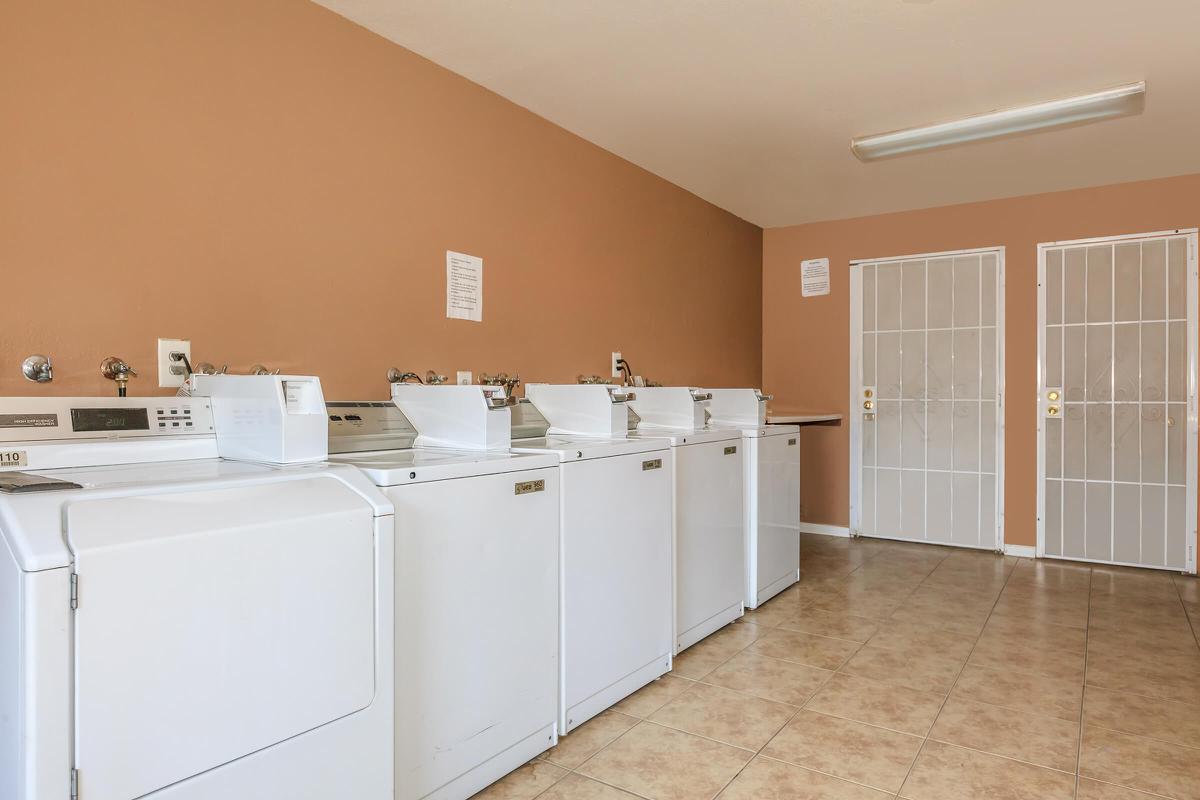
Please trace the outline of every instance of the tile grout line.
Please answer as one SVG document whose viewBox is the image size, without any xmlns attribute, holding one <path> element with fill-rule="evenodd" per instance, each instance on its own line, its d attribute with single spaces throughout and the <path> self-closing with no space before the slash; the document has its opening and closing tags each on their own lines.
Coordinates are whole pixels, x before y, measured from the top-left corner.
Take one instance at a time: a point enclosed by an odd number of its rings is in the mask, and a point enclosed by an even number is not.
<svg viewBox="0 0 1200 800">
<path fill-rule="evenodd" d="M 1082 761 L 1082 757 L 1085 728 L 1085 711 L 1088 663 L 1091 657 L 1090 652 L 1091 617 L 1093 586 L 1095 579 L 1095 570 L 1089 568 L 1088 604 L 1085 628 L 1085 654 L 1083 676 L 1083 683 L 1080 690 L 1080 714 L 1078 730 L 1077 754 L 1075 774 L 1075 793 L 1077 797 L 1081 778 L 1080 772 Z"/>
<path fill-rule="evenodd" d="M 795 710 L 784 723 L 773 733 L 766 740 L 748 761 L 713 795 L 713 799 L 717 798 L 728 789 L 731 784 L 758 758 L 771 758 L 768 756 L 764 756 L 763 752 L 778 735 L 807 708 L 808 704 L 815 695 L 821 691 L 838 671 L 858 652 L 865 646 L 866 642 L 853 642 L 856 646 L 855 651 L 847 657 L 837 669 L 829 671 L 830 675 L 805 699 L 804 703 L 799 706 Z M 840 579 L 843 581 L 867 563 L 871 556 L 864 555 L 863 561 L 859 563 L 856 567 Z M 841 641 L 849 641 L 835 638 L 837 637 L 822 637 Z M 838 780 L 846 780 L 832 775 L 827 776 Z M 809 770 L 821 774 L 827 774 L 816 770 Z M 906 597 L 910 596 L 915 589 L 915 586 Z M 857 785 L 866 786 L 863 784 L 858 784 L 852 781 L 848 781 Z M 805 634 L 808 635 L 819 636 L 819 634 Z M 777 659 L 775 660 L 786 661 L 786 659 Z M 748 649 L 752 644 L 748 646 L 742 650 Z M 777 630 L 778 626 L 771 628 Z M 802 769 L 808 769 L 805 767 L 799 767 Z M 768 655 L 763 657 L 771 658 Z M 875 787 L 865 787 L 873 789 Z M 783 761 L 785 764 L 790 762 Z M 798 662 L 789 662 L 793 664 Z M 807 667 L 812 665 L 803 665 Z M 780 759 L 771 759 L 778 761 Z"/>
<path fill-rule="evenodd" d="M 718 790 L 713 796 L 713 798 L 719 797 L 757 758 L 762 757 L 763 752 L 774 738 L 784 729 L 800 714 L 804 707 L 804 703 L 797 706 L 793 706 L 794 710 L 785 722 L 772 733 L 754 753 L 748 761 L 727 781 Z M 762 636 L 758 637 L 752 642 L 748 644 L 720 665 L 719 665 L 697 681 L 703 685 L 716 686 L 715 684 L 704 683 L 703 679 L 722 667 L 738 655 L 745 652 L 756 643 L 766 636 L 765 632 Z M 779 659 L 761 654 L 756 654 L 760 657 L 766 658 L 787 663 L 799 663 L 797 662 L 790 662 L 785 659 Z M 746 696 L 762 700 L 767 699 L 735 690 L 730 690 Z M 813 690 L 813 695 L 828 682 L 829 678 L 826 678 L 818 688 Z M 770 626 L 767 630 L 779 630 L 778 626 Z M 847 640 L 836 639 L 836 637 L 823 637 L 833 639 L 837 641 L 845 641 Z M 800 581 L 799 579 L 794 585 L 799 585 Z M 812 666 L 810 665 L 802 664 L 802 666 Z M 831 670 L 830 675 L 835 674 Z M 728 688 L 718 686 L 716 688 Z M 811 667 L 815 669 L 821 669 L 816 667 Z M 860 647 L 861 643 L 856 643 Z M 817 635 L 815 634 L 805 634 L 808 635 Z M 807 704 L 808 697 L 805 701 Z M 778 702 L 776 701 L 767 701 L 770 702 Z M 791 705 L 789 704 L 780 704 L 783 705 Z"/>
<path fill-rule="evenodd" d="M 578 768 L 587 763 L 602 752 L 610 747 L 639 725 L 646 723 L 700 738 L 726 746 L 735 748 L 750 752 L 749 748 L 742 748 L 732 744 L 715 739 L 690 732 L 681 730 L 668 725 L 653 721 L 648 717 L 639 717 L 629 714 L 625 715 L 635 718 L 637 722 L 592 754 L 575 768 L 570 768 L 567 774 L 577 774 L 585 778 L 597 781 L 618 790 L 627 792 L 635 796 L 644 798 L 644 800 L 651 800 L 644 796 L 625 788 L 613 785 L 583 773 L 578 772 Z M 716 666 L 702 677 L 697 679 L 688 678 L 681 676 L 675 676 L 681 680 L 686 680 L 694 684 L 704 685 L 735 692 L 746 697 L 756 699 L 767 700 L 751 694 L 705 682 L 703 678 L 707 677 L 745 651 L 760 639 L 756 638 L 755 640 L 743 646 L 735 651 L 727 658 Z M 802 707 L 798 706 L 792 706 L 796 709 L 783 724 L 782 726 L 773 733 L 771 735 L 758 751 L 755 751 L 748 762 L 725 784 L 721 788 L 714 796 L 715 797 L 725 790 L 728 786 L 761 752 L 778 733 L 798 714 Z M 688 692 L 693 690 L 695 686 L 690 686 L 685 689 L 678 695 L 669 699 L 660 707 L 650 714 L 651 716 L 661 710 L 674 701 Z M 535 796 L 534 800 L 547 792 L 560 781 L 568 777 L 564 775 L 544 791 Z M 773 660 L 786 661 L 782 659 L 777 659 L 767 656 L 761 656 Z M 791 704 L 778 703 L 786 706 Z M 738 624 L 736 621 L 729 624 Z M 672 673 L 665 673 L 666 676 Z M 777 701 L 767 701 L 770 702 L 779 702 Z"/>
<path fill-rule="evenodd" d="M 1188 608 L 1188 604 L 1184 601 L 1181 588 L 1172 575 L 1171 582 L 1175 590 L 1176 597 L 1182 606 L 1184 611 L 1184 617 L 1193 635 L 1193 639 L 1196 643 L 1198 648 L 1200 648 L 1200 619 L 1193 620 Z"/>
<path fill-rule="evenodd" d="M 1137 793 L 1144 794 L 1148 797 L 1157 798 L 1164 800 L 1178 800 L 1178 798 L 1173 798 L 1170 796 L 1148 791 L 1143 789 L 1132 789 L 1129 787 L 1098 778 L 1090 777 L 1087 780 L 1128 791 L 1132 791 Z"/>
<path fill-rule="evenodd" d="M 739 620 L 745 624 L 761 625 L 764 633 L 748 643 L 733 650 L 720 661 L 698 678 L 675 676 L 681 680 L 685 680 L 692 685 L 685 688 L 680 694 L 670 698 L 658 708 L 651 712 L 651 716 L 674 702 L 680 697 L 692 691 L 698 686 L 713 687 L 734 693 L 748 699 L 764 701 L 788 707 L 793 709 L 786 719 L 767 737 L 762 745 L 754 750 L 717 739 L 694 733 L 652 720 L 648 717 L 641 717 L 623 712 L 617 712 L 635 720 L 634 724 L 622 732 L 590 755 L 574 768 L 568 768 L 547 759 L 543 760 L 564 772 L 554 782 L 536 794 L 534 798 L 541 798 L 561 782 L 573 774 L 585 779 L 593 781 L 644 800 L 653 800 L 653 798 L 580 772 L 581 768 L 602 752 L 610 747 L 644 722 L 667 730 L 671 730 L 728 747 L 734 748 L 750 755 L 749 760 L 730 777 L 712 797 L 717 797 L 726 791 L 757 758 L 792 766 L 802 770 L 826 776 L 833 779 L 888 794 L 887 790 L 829 773 L 801 764 L 796 764 L 784 758 L 765 755 L 765 751 L 778 735 L 795 721 L 797 717 L 805 711 L 833 718 L 842 719 L 880 730 L 892 731 L 894 729 L 837 716 L 809 708 L 810 701 L 826 687 L 834 675 L 841 674 L 851 675 L 842 671 L 851 659 L 865 647 L 883 628 L 879 627 L 865 642 L 848 639 L 776 625 L 766 625 L 756 622 L 752 619 Z M 752 655 L 773 662 L 792 664 L 829 673 L 808 695 L 802 704 L 794 706 L 790 703 L 786 703 L 739 689 L 719 685 L 706 679 L 738 657 L 746 653 L 757 643 L 763 640 L 772 630 L 796 633 L 855 645 L 854 651 L 845 658 L 838 667 L 832 670 L 822 667 L 817 667 L 802 661 L 796 661 L 758 653 Z M 918 737 L 906 731 L 895 731 L 899 733 L 920 738 L 921 742 L 919 749 L 894 796 L 898 798 L 929 741 L 942 742 L 942 740 L 931 737 L 932 731 L 956 687 L 988 624 L 997 618 L 996 609 L 1005 590 L 1009 588 L 1014 577 L 1023 563 L 1034 563 L 1022 558 L 1016 560 L 1016 564 L 1008 572 L 1001 588 L 994 598 L 989 611 L 979 632 L 975 635 L 973 644 L 948 691 L 943 697 L 937 713 L 934 717 L 929 729 L 923 736 Z M 1088 601 L 1084 629 L 1085 658 L 1083 684 L 1080 688 L 1081 703 L 1079 717 L 1079 740 L 1077 744 L 1077 754 L 1074 786 L 1077 794 L 1082 777 L 1079 771 L 1082 757 L 1084 722 L 1084 714 L 1082 701 L 1087 685 L 1087 663 L 1090 659 L 1089 647 L 1090 643 L 1092 600 L 1095 595 L 1095 570 L 1088 566 L 1089 582 L 1087 595 Z M 864 576 L 863 568 L 882 560 L 885 565 L 889 553 L 886 548 L 882 548 L 877 552 L 863 555 L 861 560 L 849 571 L 836 576 L 836 583 L 827 584 L 831 591 L 836 591 L 855 575 Z M 936 572 L 955 554 L 952 550 L 943 555 L 912 588 L 907 590 L 898 603 L 902 604 L 913 597 L 922 587 L 940 587 L 940 581 L 933 580 Z M 948 742 L 944 744 L 1015 762 L 1046 769 L 1063 774 L 1070 774 L 1068 771 L 987 751 Z M 1190 630 L 1200 649 L 1200 634 L 1191 623 L 1191 618 L 1188 612 L 1187 604 L 1183 601 L 1182 591 L 1177 582 L 1171 581 L 1175 599 L 1183 607 L 1185 623 L 1189 625 Z M 1200 749 L 1184 744 L 1154 737 L 1131 733 L 1101 725 L 1099 727 L 1136 738 L 1162 742 L 1166 744 L 1176 745 L 1191 750 Z M 899 606 L 893 607 L 888 618 L 879 619 L 872 617 L 864 618 L 873 623 L 904 622 L 904 620 L 896 620 L 890 615 L 895 613 Z M 1125 694 L 1163 701 L 1168 699 L 1114 689 L 1104 689 L 1115 694 Z M 798 605 L 797 613 L 808 603 L 798 595 L 791 598 L 786 601 Z M 1103 779 L 1090 779 L 1106 785 L 1123 786 Z M 839 605 L 840 614 L 847 614 L 848 604 Z M 1024 712 L 1039 716 L 1044 716 L 1057 719 L 1062 718 L 1033 712 Z M 985 701 L 975 701 L 998 708 L 1007 708 Z M 1165 796 L 1147 792 L 1150 796 L 1161 797 Z M 919 542 L 905 542 L 900 544 L 922 544 Z M 962 633 L 956 630 L 943 629 L 953 633 Z M 855 552 L 848 547 L 846 553 Z M 820 613 L 822 609 L 809 609 Z M 825 611 L 821 613 L 830 614 L 834 612 Z M 829 576 L 819 579 L 825 581 Z M 948 588 L 954 588 L 952 583 Z M 929 627 L 939 627 L 933 624 Z M 887 683 L 879 681 L 875 683 Z M 1038 673 L 1027 673 L 1033 675 Z"/>
<path fill-rule="evenodd" d="M 712 797 L 714 800 L 720 796 L 757 758 L 762 757 L 762 753 L 770 743 L 783 729 L 787 727 L 803 709 L 803 706 L 795 708 L 795 710 L 781 726 L 772 733 L 754 753 L 748 761 L 727 781 L 718 790 Z"/>
<path fill-rule="evenodd" d="M 901 604 L 906 600 L 912 597 L 936 570 L 939 567 L 943 564 L 950 555 L 948 552 L 942 559 L 938 561 L 936 565 L 926 573 L 925 577 L 914 586 L 905 596 L 903 600 L 901 600 Z M 921 743 L 916 754 L 913 759 L 913 761 L 906 772 L 904 777 L 900 782 L 894 796 L 898 798 L 903 790 L 904 785 L 907 781 L 908 777 L 911 773 L 912 769 L 924 748 L 927 737 L 923 735 Z M 804 708 L 807 709 L 810 701 L 811 703 L 812 698 L 816 696 L 817 692 L 814 692 L 812 696 L 805 702 Z M 893 621 L 891 614 L 894 614 L 897 609 L 893 609 L 886 620 Z M 840 670 L 845 666 L 844 662 L 835 674 L 840 674 Z M 864 558 L 864 564 L 867 559 L 868 558 Z M 853 720 L 851 721 L 858 722 L 857 720 Z M 943 706 L 945 701 L 943 699 Z M 934 719 L 936 723 L 936 716 Z M 939 715 L 940 713 L 940 707 L 939 709 Z M 859 650 L 861 650 L 860 646 Z M 932 722 L 931 727 L 932 729 Z"/>
<path fill-rule="evenodd" d="M 718 798 L 741 774 L 745 771 L 746 767 L 755 762 L 755 759 L 760 758 L 765 758 L 786 764 L 792 764 L 781 759 L 774 759 L 769 756 L 763 756 L 763 752 L 777 736 L 801 714 L 806 710 L 813 697 L 816 697 L 818 692 L 828 685 L 830 680 L 833 680 L 833 676 L 839 673 L 842 667 L 845 667 L 848 662 L 861 650 L 866 646 L 866 642 L 853 642 L 857 645 L 853 652 L 842 661 L 838 668 L 829 671 L 829 676 L 822 682 L 821 686 L 818 686 L 810 693 L 808 698 L 805 698 L 804 703 L 800 704 L 798 707 L 781 727 L 772 734 L 762 745 L 754 755 L 742 768 L 737 771 L 737 774 L 730 778 L 714 797 L 714 798 Z M 834 780 L 845 781 L 856 784 L 856 786 L 862 786 L 866 788 L 877 790 L 875 787 L 868 787 L 866 784 L 855 781 L 848 781 L 844 778 L 834 775 L 830 775 L 820 770 L 812 770 L 798 764 L 794 764 L 793 766 L 798 766 L 799 769 L 807 769 L 819 775 L 826 775 L 827 777 L 834 778 Z M 855 572 L 861 569 L 871 557 L 864 554 L 863 561 L 851 571 L 846 573 L 843 579 L 850 577 Z M 847 639 L 836 639 L 836 637 L 823 637 L 826 638 L 831 638 L 837 640 L 840 642 L 846 642 Z M 913 588 L 905 597 L 911 596 L 913 592 L 917 588 Z M 820 634 L 814 633 L 809 633 L 809 636 L 820 636 Z M 943 557 L 942 561 L 937 561 L 939 566 L 945 560 Z M 876 633 L 872 633 L 871 636 L 874 637 Z M 935 565 L 934 570 L 938 569 Z M 816 715 L 819 712 L 814 711 Z M 805 666 L 809 666 L 809 664 L 805 664 Z M 868 641 L 869 643 L 870 638 L 869 636 Z"/>
<path fill-rule="evenodd" d="M 791 764 L 785 760 L 763 755 L 764 751 L 771 741 L 807 707 L 808 701 L 828 683 L 828 677 L 820 686 L 816 687 L 803 704 L 791 707 L 795 709 L 785 722 L 770 735 L 764 744 L 755 751 L 726 742 L 686 731 L 652 720 L 648 717 L 641 717 L 623 712 L 617 712 L 637 720 L 634 724 L 593 753 L 575 768 L 567 768 L 547 759 L 543 759 L 557 768 L 566 770 L 565 774 L 561 776 L 550 786 L 538 793 L 535 797 L 539 797 L 548 792 L 556 785 L 571 774 L 576 774 L 584 778 L 595 781 L 638 797 L 644 796 L 625 788 L 617 786 L 578 771 L 580 767 L 589 762 L 597 755 L 610 747 L 643 722 L 669 730 L 673 730 L 722 745 L 753 753 L 749 761 L 718 791 L 718 795 L 722 792 L 758 757 L 766 758 L 786 764 Z M 674 701 L 679 697 L 694 689 L 695 685 L 711 686 L 733 692 L 748 698 L 761 700 L 787 706 L 792 704 L 783 703 L 765 698 L 735 689 L 731 689 L 707 682 L 704 679 L 741 654 L 745 652 L 764 637 L 759 637 L 754 640 L 735 650 L 730 655 L 699 678 L 689 678 L 681 676 L 676 676 L 681 680 L 685 680 L 694 685 L 687 688 L 677 696 L 670 699 L 657 709 L 651 712 L 651 716 Z M 787 663 L 793 663 L 828 672 L 831 677 L 839 671 L 852 658 L 853 654 L 847 657 L 836 670 L 827 670 L 799 662 L 795 662 L 770 656 L 755 654 L 765 659 Z M 926 573 L 925 577 L 920 581 L 905 595 L 905 599 L 911 596 L 954 552 L 948 552 L 939 560 L 935 566 Z M 800 633 L 821 638 L 830 639 L 856 645 L 855 652 L 856 654 L 866 643 L 818 634 L 799 631 L 794 631 Z M 864 560 L 857 565 L 854 569 L 839 578 L 843 580 L 864 566 L 867 562 L 887 555 L 885 551 L 869 556 L 864 556 Z M 858 782 L 826 773 L 800 765 L 792 765 L 820 774 L 827 775 L 832 778 L 845 781 L 878 791 L 882 791 Z M 766 630 L 779 629 L 779 626 L 764 626 Z M 892 730 L 879 726 L 875 726 L 864 723 L 859 723 L 885 730 Z M 821 715 L 824 712 L 812 711 Z M 1011 578 L 1012 570 L 1009 571 L 1009 578 Z M 900 732 L 909 735 L 914 735 L 906 732 Z M 797 603 L 803 602 L 796 598 Z M 886 620 L 875 620 L 872 621 L 888 621 Z M 824 714 L 824 716 L 836 716 Z M 751 622 L 747 624 L 755 624 Z"/>
<path fill-rule="evenodd" d="M 994 612 L 995 607 L 1020 563 L 1020 558 L 1008 572 L 1003 585 L 993 601 L 991 609 L 985 619 L 984 623 L 976 637 L 971 649 L 959 670 L 954 681 L 939 707 L 938 711 L 925 734 L 922 738 L 922 742 L 915 757 L 907 770 L 904 778 L 901 782 L 896 794 L 897 798 L 901 797 L 905 787 L 917 763 L 930 740 L 930 736 L 945 707 L 970 659 L 984 631 Z"/>
</svg>

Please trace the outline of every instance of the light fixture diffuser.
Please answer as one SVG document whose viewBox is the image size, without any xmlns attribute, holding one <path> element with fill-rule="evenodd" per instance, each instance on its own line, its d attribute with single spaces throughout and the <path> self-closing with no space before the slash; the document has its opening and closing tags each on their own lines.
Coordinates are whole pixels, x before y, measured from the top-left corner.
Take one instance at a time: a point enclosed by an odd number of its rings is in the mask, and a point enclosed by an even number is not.
<svg viewBox="0 0 1200 800">
<path fill-rule="evenodd" d="M 851 150 L 862 162 L 970 142 L 993 139 L 1014 134 L 1102 120 L 1142 112 L 1147 84 L 1143 81 L 1088 94 L 982 114 L 943 123 L 856 138 L 851 141 Z"/>
</svg>

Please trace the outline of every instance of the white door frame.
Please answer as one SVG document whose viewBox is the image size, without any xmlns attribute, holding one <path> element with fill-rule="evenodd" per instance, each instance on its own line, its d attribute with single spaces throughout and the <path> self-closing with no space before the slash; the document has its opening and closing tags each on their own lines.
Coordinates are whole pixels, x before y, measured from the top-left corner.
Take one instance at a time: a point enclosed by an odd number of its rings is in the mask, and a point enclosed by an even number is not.
<svg viewBox="0 0 1200 800">
<path fill-rule="evenodd" d="M 850 376 L 849 380 L 850 460 L 849 532 L 851 537 L 861 536 L 861 521 L 862 419 L 859 394 L 862 342 L 862 265 L 959 256 L 997 254 L 996 337 L 997 341 L 996 380 L 997 403 L 996 426 L 996 526 L 995 551 L 1004 552 L 1005 513 L 1004 508 L 1005 438 L 1005 246 L 988 247 L 875 258 L 854 259 L 850 261 Z"/>
<path fill-rule="evenodd" d="M 1036 380 L 1037 456 L 1036 557 L 1150 568 L 1146 565 L 1049 555 L 1045 551 L 1045 416 L 1043 412 L 1046 314 L 1046 252 L 1050 249 L 1083 245 L 1127 242 L 1175 236 L 1187 236 L 1187 307 L 1188 375 L 1185 509 L 1187 553 L 1184 571 L 1196 574 L 1198 425 L 1197 418 L 1197 321 L 1198 309 L 1197 238 L 1199 228 L 1190 228 L 1040 243 L 1037 249 L 1038 313 Z"/>
</svg>

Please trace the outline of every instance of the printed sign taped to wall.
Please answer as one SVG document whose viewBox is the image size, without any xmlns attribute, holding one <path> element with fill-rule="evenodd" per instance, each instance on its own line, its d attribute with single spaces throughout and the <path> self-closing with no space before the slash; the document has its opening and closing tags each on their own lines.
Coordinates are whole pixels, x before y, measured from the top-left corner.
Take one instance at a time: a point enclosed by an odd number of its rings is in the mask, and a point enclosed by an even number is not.
<svg viewBox="0 0 1200 800">
<path fill-rule="evenodd" d="M 450 251 L 446 251 L 446 317 L 452 319 L 460 319 L 478 322 L 482 322 L 483 280 L 483 258 Z"/>
<path fill-rule="evenodd" d="M 806 297 L 826 295 L 830 294 L 829 269 L 829 258 L 821 258 L 801 261 L 802 296 Z"/>
</svg>

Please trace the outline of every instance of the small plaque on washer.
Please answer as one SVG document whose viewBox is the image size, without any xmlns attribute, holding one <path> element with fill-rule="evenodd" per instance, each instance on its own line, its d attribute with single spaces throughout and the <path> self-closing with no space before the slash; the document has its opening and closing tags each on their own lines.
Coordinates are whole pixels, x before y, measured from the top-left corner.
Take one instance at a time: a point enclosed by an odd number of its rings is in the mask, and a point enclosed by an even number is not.
<svg viewBox="0 0 1200 800">
<path fill-rule="evenodd" d="M 545 490 L 545 480 L 535 480 L 531 481 L 519 482 L 515 484 L 515 495 L 521 495 L 537 492 L 541 492 Z"/>
<path fill-rule="evenodd" d="M 23 467 L 28 466 L 28 458 L 27 451 L 19 450 L 11 451 L 0 451 L 0 468 L 7 467 Z"/>
<path fill-rule="evenodd" d="M 82 488 L 79 484 L 58 479 L 21 472 L 0 473 L 0 492 L 7 493 L 28 493 L 46 491 L 77 489 Z"/>
</svg>

